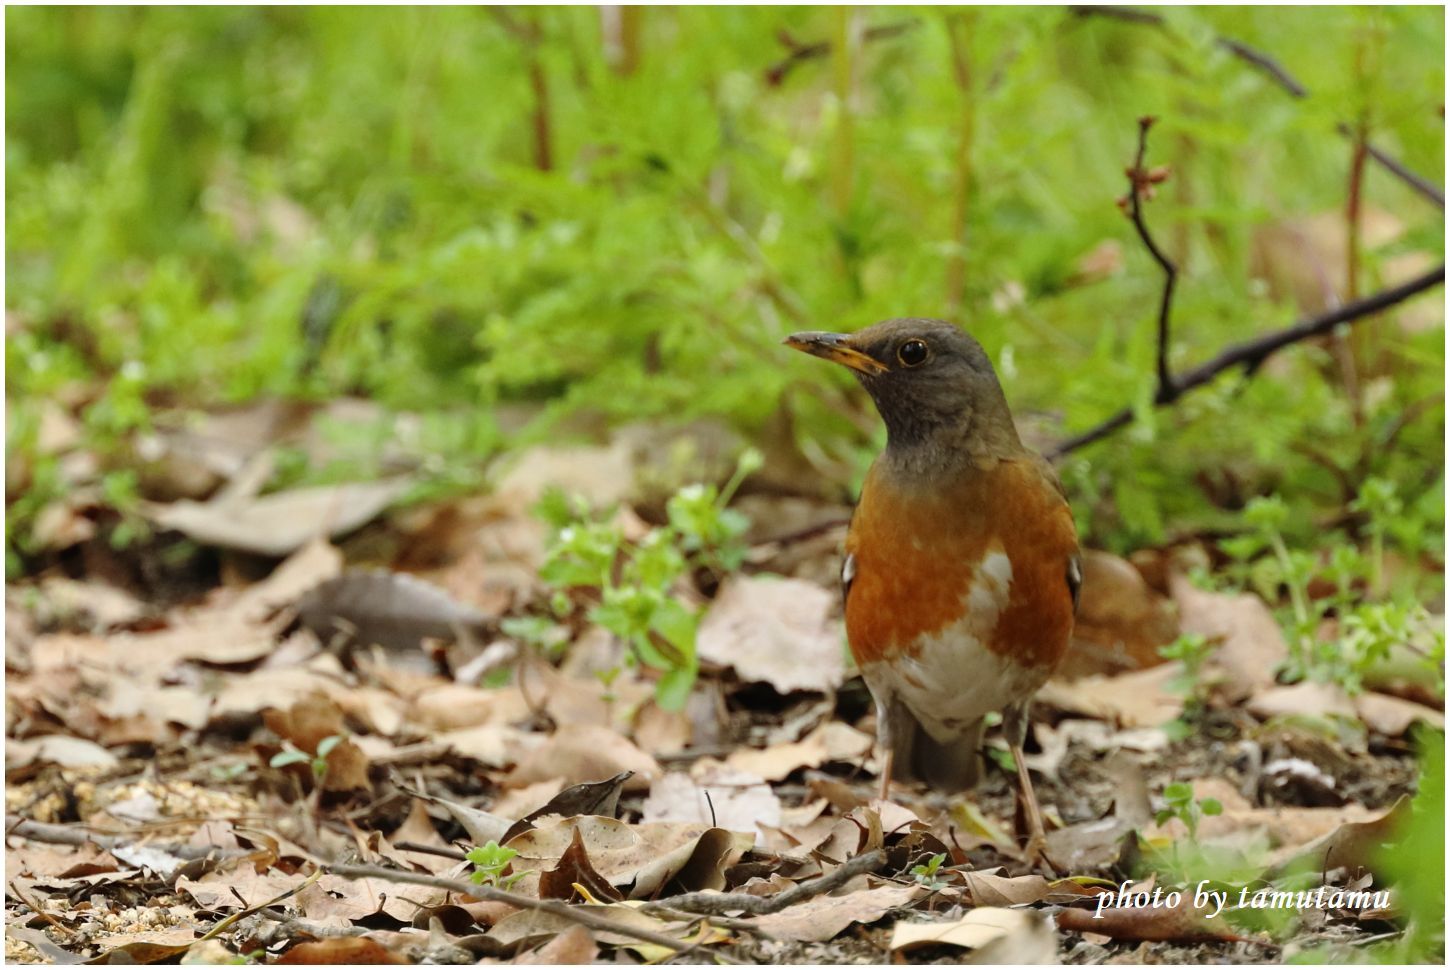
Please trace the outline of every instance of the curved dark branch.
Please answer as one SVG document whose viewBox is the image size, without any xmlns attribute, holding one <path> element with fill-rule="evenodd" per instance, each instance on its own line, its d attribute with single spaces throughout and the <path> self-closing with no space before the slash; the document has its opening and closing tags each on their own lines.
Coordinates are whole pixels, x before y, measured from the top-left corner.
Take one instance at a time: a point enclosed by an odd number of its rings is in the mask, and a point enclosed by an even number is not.
<svg viewBox="0 0 1450 970">
<path fill-rule="evenodd" d="M 1309 91 L 1275 59 L 1260 51 L 1232 38 L 1218 37 L 1216 43 L 1221 47 L 1268 75 L 1282 88 L 1293 97 L 1300 99 L 1309 97 Z"/>
<path fill-rule="evenodd" d="M 1152 194 L 1152 185 L 1167 178 L 1167 170 L 1151 171 L 1145 168 L 1148 133 L 1156 119 L 1150 116 L 1139 118 L 1139 141 L 1135 163 L 1127 172 L 1130 184 L 1128 200 L 1131 219 L 1140 238 L 1149 252 L 1164 272 L 1165 280 L 1160 300 L 1157 334 L 1157 365 L 1158 387 L 1154 401 L 1165 402 L 1174 396 L 1174 380 L 1169 368 L 1168 359 L 1170 336 L 1170 318 L 1173 296 L 1177 280 L 1177 267 L 1158 245 L 1152 236 L 1144 219 L 1142 205 Z"/>
<path fill-rule="evenodd" d="M 1441 208 L 1445 208 L 1445 198 L 1443 190 L 1418 174 L 1408 169 L 1399 161 L 1374 145 L 1366 141 L 1365 149 L 1369 156 L 1387 171 L 1404 182 L 1420 194 L 1434 202 Z M 1341 123 L 1335 128 L 1344 137 L 1354 137 L 1353 129 L 1348 125 Z"/>
<path fill-rule="evenodd" d="M 1446 267 L 1442 265 L 1406 282 L 1341 306 L 1331 311 L 1259 337 L 1227 347 L 1214 357 L 1192 369 L 1176 376 L 1172 395 L 1166 400 L 1154 401 L 1159 407 L 1171 403 L 1190 391 L 1209 383 L 1223 372 L 1241 366 L 1251 371 L 1277 351 L 1301 341 L 1328 333 L 1340 325 L 1352 324 L 1444 283 Z M 1094 428 L 1061 442 L 1048 454 L 1054 460 L 1099 440 L 1133 421 L 1135 412 L 1128 406 Z"/>
</svg>

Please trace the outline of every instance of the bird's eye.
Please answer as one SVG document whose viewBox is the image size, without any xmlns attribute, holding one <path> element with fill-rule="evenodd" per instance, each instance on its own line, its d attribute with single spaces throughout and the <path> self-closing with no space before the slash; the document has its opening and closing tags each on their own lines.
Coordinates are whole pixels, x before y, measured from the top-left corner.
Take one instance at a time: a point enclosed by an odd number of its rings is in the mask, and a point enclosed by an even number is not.
<svg viewBox="0 0 1450 970">
<path fill-rule="evenodd" d="M 918 339 L 911 339 L 902 344 L 898 351 L 898 358 L 905 367 L 915 367 L 921 364 L 927 359 L 928 349 L 925 343 Z"/>
</svg>

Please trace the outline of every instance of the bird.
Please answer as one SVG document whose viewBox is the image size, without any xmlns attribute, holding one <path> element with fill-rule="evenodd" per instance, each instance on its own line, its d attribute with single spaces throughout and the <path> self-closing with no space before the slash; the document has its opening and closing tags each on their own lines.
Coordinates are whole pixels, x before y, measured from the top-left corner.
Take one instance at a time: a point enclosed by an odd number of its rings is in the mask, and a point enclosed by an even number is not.
<svg viewBox="0 0 1450 970">
<path fill-rule="evenodd" d="M 1045 826 L 1023 755 L 1031 696 L 1045 683 L 1068 649 L 1082 581 L 1081 554 L 1066 493 L 1050 463 L 1020 441 L 1005 396 L 987 353 L 975 339 L 951 322 L 924 318 L 899 318 L 881 322 L 853 333 L 803 332 L 786 337 L 785 345 L 849 368 L 869 394 L 887 429 L 886 446 L 868 470 L 848 531 L 841 574 L 848 645 L 875 703 L 878 748 L 882 753 L 880 798 L 887 800 L 892 781 L 920 780 L 939 792 L 957 793 L 974 787 L 982 774 L 981 749 L 987 714 L 1000 711 L 1023 799 L 1029 859 L 1046 859 Z"/>
</svg>

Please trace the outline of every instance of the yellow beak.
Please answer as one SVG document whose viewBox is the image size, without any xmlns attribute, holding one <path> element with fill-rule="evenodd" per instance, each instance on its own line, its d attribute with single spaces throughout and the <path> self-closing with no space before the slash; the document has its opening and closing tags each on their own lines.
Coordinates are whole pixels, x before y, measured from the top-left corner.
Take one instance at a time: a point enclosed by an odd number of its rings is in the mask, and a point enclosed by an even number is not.
<svg viewBox="0 0 1450 970">
<path fill-rule="evenodd" d="M 843 365 L 864 374 L 875 375 L 885 373 L 889 368 L 881 362 L 850 345 L 848 334 L 813 331 L 793 334 L 783 341 L 787 346 Z"/>
</svg>

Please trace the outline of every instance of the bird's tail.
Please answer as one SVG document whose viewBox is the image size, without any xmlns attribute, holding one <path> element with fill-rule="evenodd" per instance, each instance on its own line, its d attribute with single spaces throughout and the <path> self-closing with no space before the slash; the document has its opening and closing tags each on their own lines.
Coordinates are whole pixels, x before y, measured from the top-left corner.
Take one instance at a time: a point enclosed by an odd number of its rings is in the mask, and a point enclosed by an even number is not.
<svg viewBox="0 0 1450 970">
<path fill-rule="evenodd" d="M 936 741 L 902 706 L 897 705 L 891 735 L 893 754 L 893 780 L 920 780 L 936 790 L 949 793 L 955 793 L 975 787 L 983 772 L 982 744 L 985 728 L 985 722 L 980 718 L 957 737 L 945 742 Z"/>
</svg>

